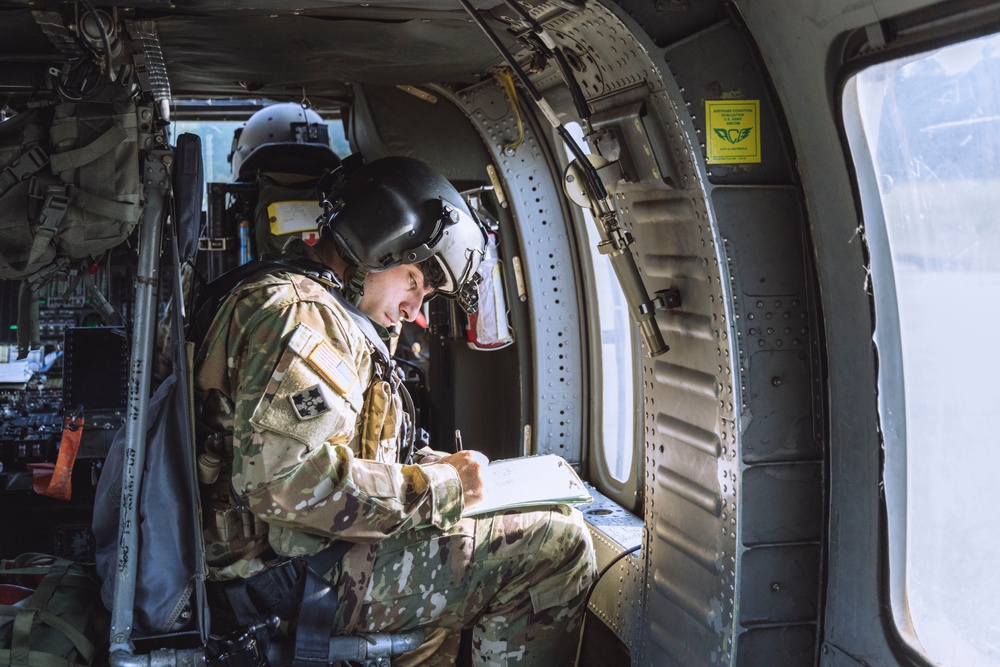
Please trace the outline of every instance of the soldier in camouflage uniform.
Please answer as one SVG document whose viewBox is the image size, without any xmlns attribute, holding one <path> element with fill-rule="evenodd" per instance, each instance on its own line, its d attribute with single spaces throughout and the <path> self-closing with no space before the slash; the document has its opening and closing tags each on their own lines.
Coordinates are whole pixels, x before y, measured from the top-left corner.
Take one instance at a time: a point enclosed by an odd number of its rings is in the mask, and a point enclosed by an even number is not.
<svg viewBox="0 0 1000 667">
<path fill-rule="evenodd" d="M 578 511 L 562 507 L 536 512 L 508 512 L 463 519 L 462 511 L 483 497 L 479 471 L 486 458 L 475 452 L 429 455 L 420 466 L 396 463 L 402 413 L 396 382 L 345 304 L 332 296 L 321 282 L 296 272 L 277 270 L 246 281 L 224 300 L 199 351 L 195 380 L 200 406 L 200 470 L 207 555 L 212 579 L 246 578 L 285 558 L 316 553 L 338 538 L 356 543 L 327 576 L 335 585 L 340 604 L 333 630 L 338 634 L 436 627 L 427 646 L 410 658 L 410 664 L 453 664 L 458 630 L 474 626 L 473 651 L 475 665 L 569 665 L 573 662 L 586 592 L 595 572 L 590 536 Z M 408 158 L 389 158 L 369 164 L 348 179 L 337 213 L 315 247 L 291 240 L 284 253 L 322 263 L 342 278 L 364 286 L 359 308 L 378 325 L 414 318 L 424 298 L 436 292 L 470 305 L 485 235 L 450 184 L 424 164 Z"/>
</svg>

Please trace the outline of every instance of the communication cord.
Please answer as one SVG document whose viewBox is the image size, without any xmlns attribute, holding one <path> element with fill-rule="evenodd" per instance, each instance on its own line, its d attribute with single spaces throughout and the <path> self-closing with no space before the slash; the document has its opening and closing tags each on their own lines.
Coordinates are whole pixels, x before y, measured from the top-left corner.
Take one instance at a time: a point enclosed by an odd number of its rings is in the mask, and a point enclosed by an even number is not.
<svg viewBox="0 0 1000 667">
<path fill-rule="evenodd" d="M 584 611 L 582 620 L 579 640 L 575 659 L 573 664 L 578 666 L 581 655 L 588 608 L 590 600 L 595 589 L 605 574 L 627 556 L 640 550 L 642 544 L 637 544 L 620 554 L 604 567 L 598 574 L 588 589 L 584 602 L 583 609 Z"/>
</svg>

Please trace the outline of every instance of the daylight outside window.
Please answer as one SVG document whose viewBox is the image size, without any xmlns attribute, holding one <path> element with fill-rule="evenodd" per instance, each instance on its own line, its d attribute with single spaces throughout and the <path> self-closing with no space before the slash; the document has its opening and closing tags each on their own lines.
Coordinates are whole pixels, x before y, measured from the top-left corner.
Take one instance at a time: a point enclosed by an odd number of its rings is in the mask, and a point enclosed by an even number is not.
<svg viewBox="0 0 1000 667">
<path fill-rule="evenodd" d="M 600 374 L 600 431 L 598 451 L 603 452 L 603 462 L 609 474 L 619 482 L 627 482 L 632 476 L 635 441 L 634 429 L 635 425 L 633 330 L 624 296 L 609 259 L 596 249 L 600 239 L 596 224 L 588 209 L 583 210 L 587 237 L 584 243 L 589 250 L 597 301 L 596 315 L 600 332 L 599 352 Z M 584 151 L 590 153 L 578 123 L 567 123 L 567 129 Z M 573 159 L 567 149 L 568 159 Z"/>
<path fill-rule="evenodd" d="M 897 627 L 936 665 L 1000 667 L 1000 576 L 996 564 L 1000 545 L 1000 515 L 994 507 L 1000 452 L 997 430 L 1000 348 L 996 343 L 1000 319 L 1000 37 L 993 35 L 865 69 L 847 84 L 844 109 L 863 200 L 866 235 L 871 248 L 876 314 L 876 343 L 879 351 L 880 415 L 886 439 L 886 494 L 890 528 L 890 576 Z M 893 483 L 892 469 L 905 470 L 905 484 Z M 892 411 L 893 406 L 906 411 L 904 420 Z"/>
<path fill-rule="evenodd" d="M 601 449 L 608 472 L 620 483 L 630 480 L 634 454 L 633 348 L 632 329 L 625 300 L 610 261 L 596 250 L 600 239 L 590 212 L 584 211 L 587 224 L 588 244 L 592 252 L 591 258 L 597 295 L 597 316 L 600 328 L 601 402 Z"/>
<path fill-rule="evenodd" d="M 235 130 L 243 125 L 245 121 L 219 120 L 205 120 L 201 121 L 176 121 L 173 125 L 176 137 L 183 133 L 197 134 L 201 139 L 205 183 L 221 182 L 227 183 L 232 181 L 229 159 Z"/>
</svg>

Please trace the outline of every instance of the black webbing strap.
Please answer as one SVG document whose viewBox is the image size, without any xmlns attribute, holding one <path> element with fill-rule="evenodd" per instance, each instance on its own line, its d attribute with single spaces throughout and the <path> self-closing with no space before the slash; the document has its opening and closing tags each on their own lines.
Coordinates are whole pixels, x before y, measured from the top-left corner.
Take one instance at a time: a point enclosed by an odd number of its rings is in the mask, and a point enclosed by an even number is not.
<svg viewBox="0 0 1000 667">
<path fill-rule="evenodd" d="M 238 621 L 242 626 L 260 618 L 257 607 L 250 598 L 248 588 L 245 580 L 232 583 L 227 583 L 219 588 L 225 593 L 225 598 Z"/>
<path fill-rule="evenodd" d="M 330 637 L 338 606 L 338 602 L 334 589 L 323 576 L 339 562 L 353 544 L 342 540 L 337 540 L 328 548 L 312 556 L 304 558 L 302 601 L 296 631 L 293 667 L 304 667 L 312 665 L 328 665 Z"/>
<path fill-rule="evenodd" d="M 294 667 L 308 667 L 328 664 L 330 637 L 338 606 L 335 590 L 323 576 L 340 561 L 354 543 L 337 539 L 329 546 L 315 555 L 291 559 L 246 579 L 224 582 L 220 587 L 239 624 L 247 627 L 275 615 L 286 621 L 298 610 L 298 619 L 295 637 Z"/>
</svg>

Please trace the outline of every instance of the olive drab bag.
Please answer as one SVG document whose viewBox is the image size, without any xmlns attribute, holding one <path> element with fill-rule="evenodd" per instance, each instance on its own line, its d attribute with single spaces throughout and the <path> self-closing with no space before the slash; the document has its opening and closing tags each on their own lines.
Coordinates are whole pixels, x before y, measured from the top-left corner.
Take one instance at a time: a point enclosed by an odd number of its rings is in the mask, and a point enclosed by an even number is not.
<svg viewBox="0 0 1000 667">
<path fill-rule="evenodd" d="M 93 289 L 89 270 L 93 260 L 128 237 L 142 216 L 144 191 L 139 162 L 139 149 L 151 147 L 153 134 L 152 108 L 137 104 L 122 89 L 115 100 L 67 102 L 25 110 L 0 124 L 0 279 L 22 279 L 18 328 L 19 355 L 38 347 L 38 290 L 58 274 L 74 275 Z"/>
<path fill-rule="evenodd" d="M 14 604 L 0 605 L 0 667 L 68 667 L 96 665 L 105 662 L 103 650 L 106 646 L 111 617 L 101 603 L 98 582 L 90 566 L 42 554 L 26 553 L 11 561 L 5 561 L 0 572 L 0 580 L 5 586 L 16 587 L 21 590 L 33 589 L 29 596 Z"/>
</svg>

